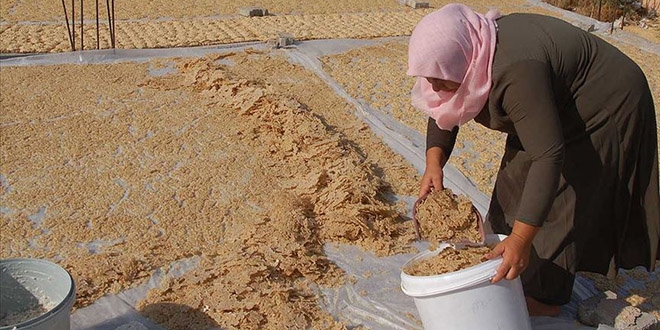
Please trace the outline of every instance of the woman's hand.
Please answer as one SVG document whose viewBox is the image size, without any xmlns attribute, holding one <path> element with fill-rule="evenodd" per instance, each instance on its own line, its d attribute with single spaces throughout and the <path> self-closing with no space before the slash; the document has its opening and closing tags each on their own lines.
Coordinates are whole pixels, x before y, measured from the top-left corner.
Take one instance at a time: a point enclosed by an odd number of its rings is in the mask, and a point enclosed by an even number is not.
<svg viewBox="0 0 660 330">
<path fill-rule="evenodd" d="M 420 184 L 419 198 L 429 193 L 432 189 L 439 190 L 444 189 L 443 180 L 443 167 L 447 160 L 442 149 L 438 147 L 433 147 L 426 151 L 426 164 L 425 171 Z"/>
<path fill-rule="evenodd" d="M 432 190 L 440 190 L 444 189 L 443 182 L 443 171 L 441 167 L 437 166 L 427 166 L 421 181 L 419 195 L 420 198 L 428 193 Z"/>
<path fill-rule="evenodd" d="M 503 259 L 502 263 L 498 269 L 496 274 L 492 280 L 493 284 L 503 279 L 512 280 L 519 276 L 525 269 L 528 266 L 532 244 L 532 240 L 540 228 L 523 223 L 519 221 L 515 221 L 512 233 L 495 247 L 492 251 L 484 256 L 488 259 L 492 259 L 501 255 Z"/>
</svg>

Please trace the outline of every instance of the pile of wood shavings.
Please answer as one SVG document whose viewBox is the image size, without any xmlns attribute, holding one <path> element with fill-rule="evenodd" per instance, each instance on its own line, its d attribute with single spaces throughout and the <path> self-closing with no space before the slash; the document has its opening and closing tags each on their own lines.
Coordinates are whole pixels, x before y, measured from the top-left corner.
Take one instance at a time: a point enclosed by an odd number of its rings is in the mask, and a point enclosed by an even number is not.
<svg viewBox="0 0 660 330">
<path fill-rule="evenodd" d="M 417 206 L 416 213 L 417 222 L 419 222 L 421 237 L 431 242 L 432 246 L 438 243 L 451 240 L 457 242 L 465 240 L 471 242 L 480 242 L 481 238 L 477 221 L 479 221 L 474 211 L 472 202 L 466 197 L 461 195 L 457 196 L 449 189 L 434 190 Z"/>
<path fill-rule="evenodd" d="M 226 56 L 237 68 L 236 75 L 216 61 L 223 58 L 169 61 L 155 60 L 145 64 L 28 67 L 3 70 L 3 122 L 7 140 L 2 151 L 6 161 L 0 165 L 3 183 L 0 195 L 7 211 L 2 213 L 0 257 L 28 256 L 55 259 L 74 275 L 77 285 L 77 307 L 86 306 L 105 294 L 120 291 L 143 282 L 154 271 L 182 258 L 199 257 L 199 265 L 182 277 L 166 281 L 138 305 L 141 312 L 169 329 L 207 329 L 211 327 L 251 329 L 296 327 L 300 328 L 339 329 L 344 327 L 318 308 L 316 287 L 340 285 L 344 280 L 342 272 L 324 256 L 322 246 L 329 242 L 351 242 L 379 255 L 412 252 L 408 243 L 413 236 L 411 227 L 402 220 L 406 210 L 382 197 L 393 186 L 382 179 L 384 173 L 414 180 L 412 167 L 376 167 L 374 162 L 381 157 L 393 163 L 400 161 L 385 147 L 375 148 L 379 139 L 359 124 L 345 102 L 321 83 L 313 82 L 319 91 L 299 98 L 304 104 L 283 94 L 281 88 L 240 73 L 244 65 L 255 67 L 248 59 L 268 58 L 257 67 L 276 79 L 280 70 L 290 73 L 305 72 L 281 59 L 274 63 L 269 53 L 251 53 Z M 178 73 L 153 78 L 146 74 L 150 66 L 163 67 L 176 66 Z M 303 92 L 310 89 L 309 79 L 299 86 L 291 85 L 289 90 Z M 90 89 L 82 77 L 93 77 L 99 88 Z M 77 94 L 60 91 L 73 85 Z M 74 103 L 81 104 L 81 112 L 67 106 Z M 43 220 L 31 222 L 39 212 L 44 213 Z"/>
<path fill-rule="evenodd" d="M 438 275 L 453 272 L 474 266 L 484 261 L 484 255 L 492 250 L 488 247 L 473 247 L 469 246 L 464 249 L 455 249 L 451 247 L 445 248 L 437 255 L 427 259 L 417 260 L 411 263 L 403 269 L 404 273 L 414 276 L 427 276 Z"/>
<path fill-rule="evenodd" d="M 186 62 L 180 67 L 182 79 L 155 79 L 148 83 L 149 88 L 168 88 L 175 82 L 185 89 L 190 88 L 207 102 L 206 106 L 223 112 L 223 108 L 233 109 L 226 118 L 232 125 L 229 134 L 248 148 L 266 173 L 253 173 L 260 185 L 254 187 L 251 198 L 265 210 L 253 215 L 241 205 L 233 205 L 232 212 L 236 215 L 249 212 L 238 219 L 256 218 L 254 225 L 231 231 L 212 256 L 206 256 L 199 268 L 179 279 L 173 280 L 150 292 L 148 298 L 141 303 L 141 309 L 150 317 L 171 328 L 186 327 L 175 315 L 150 311 L 148 305 L 174 301 L 187 306 L 197 306 L 231 328 L 304 328 L 312 324 L 317 328 L 329 328 L 333 323 L 331 318 L 319 316 L 316 296 L 308 287 L 310 283 L 326 283 L 337 270 L 322 257 L 321 242 L 328 241 L 357 243 L 381 253 L 390 253 L 398 234 L 393 210 L 378 199 L 379 181 L 350 146 L 343 145 L 341 137 L 329 132 L 322 122 L 295 100 L 281 98 L 269 87 L 256 82 L 232 77 L 208 60 Z"/>
</svg>

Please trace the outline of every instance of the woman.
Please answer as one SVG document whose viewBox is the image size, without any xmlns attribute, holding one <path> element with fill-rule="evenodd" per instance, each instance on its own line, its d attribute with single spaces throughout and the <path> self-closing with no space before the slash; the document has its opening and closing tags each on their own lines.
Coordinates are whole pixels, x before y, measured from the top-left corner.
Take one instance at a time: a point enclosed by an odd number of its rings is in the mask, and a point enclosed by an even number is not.
<svg viewBox="0 0 660 330">
<path fill-rule="evenodd" d="M 560 306 L 570 301 L 575 272 L 586 271 L 612 275 L 616 269 L 642 266 L 654 270 L 660 234 L 660 199 L 658 189 L 658 153 L 654 104 L 646 78 L 638 66 L 620 51 L 599 38 L 558 19 L 534 14 L 514 14 L 502 16 L 492 11 L 483 16 L 463 5 L 450 4 L 424 17 L 415 28 L 409 42 L 409 75 L 418 77 L 411 96 L 414 106 L 429 115 L 427 138 L 426 169 L 421 183 L 420 196 L 433 189 L 442 189 L 442 168 L 451 153 L 459 126 L 473 119 L 485 127 L 507 133 L 506 148 L 497 177 L 487 218 L 494 232 L 508 235 L 486 258 L 502 256 L 503 262 L 492 282 L 521 276 L 530 315 L 558 315 Z"/>
</svg>

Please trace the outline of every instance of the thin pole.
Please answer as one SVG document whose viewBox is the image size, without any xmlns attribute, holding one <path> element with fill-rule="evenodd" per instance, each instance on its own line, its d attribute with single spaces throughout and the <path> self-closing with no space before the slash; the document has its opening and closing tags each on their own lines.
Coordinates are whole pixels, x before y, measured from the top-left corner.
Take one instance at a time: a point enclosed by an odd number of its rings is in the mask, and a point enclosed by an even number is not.
<svg viewBox="0 0 660 330">
<path fill-rule="evenodd" d="M 113 48 L 115 48 L 116 36 L 116 23 L 115 25 L 116 20 L 115 13 L 115 2 L 114 0 L 110 0 L 112 1 L 112 21 L 113 29 L 112 27 L 113 39 Z"/>
<path fill-rule="evenodd" d="M 625 21 L 626 9 L 625 5 L 624 7 L 623 14 L 621 18 L 621 27 L 620 27 L 623 32 Z"/>
<path fill-rule="evenodd" d="M 81 5 L 80 12 L 81 31 L 80 40 L 81 38 L 81 50 L 84 50 L 84 22 L 83 15 L 84 11 L 83 4 L 83 0 L 80 0 L 80 7 Z"/>
<path fill-rule="evenodd" d="M 75 0 L 71 0 L 72 8 L 72 30 L 73 34 L 72 38 L 73 44 L 73 49 L 75 52 Z"/>
<path fill-rule="evenodd" d="M 108 18 L 108 23 L 110 35 L 111 47 L 114 48 L 114 38 L 112 20 L 110 8 L 110 0 L 106 0 L 106 6 Z"/>
<path fill-rule="evenodd" d="M 97 45 L 97 49 L 100 49 L 100 35 L 99 31 L 100 27 L 99 22 L 99 0 L 96 0 L 96 35 Z"/>
<path fill-rule="evenodd" d="M 601 12 L 602 4 L 602 0 L 599 0 L 598 9 L 598 21 L 601 21 Z"/>
<path fill-rule="evenodd" d="M 73 50 L 75 50 L 70 27 L 68 19 L 68 14 L 66 8 L 65 0 L 62 0 L 62 4 L 64 12 L 65 19 L 68 35 L 72 51 Z"/>
</svg>

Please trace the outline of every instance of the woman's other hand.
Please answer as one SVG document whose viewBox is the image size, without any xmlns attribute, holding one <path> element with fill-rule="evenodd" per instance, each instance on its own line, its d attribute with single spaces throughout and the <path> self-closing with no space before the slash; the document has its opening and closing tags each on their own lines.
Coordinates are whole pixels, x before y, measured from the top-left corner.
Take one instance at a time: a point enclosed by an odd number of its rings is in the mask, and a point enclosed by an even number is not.
<svg viewBox="0 0 660 330">
<path fill-rule="evenodd" d="M 529 264 L 530 253 L 533 239 L 540 228 L 519 221 L 515 221 L 512 233 L 495 247 L 492 251 L 484 256 L 488 259 L 493 259 L 501 255 L 503 260 L 491 282 L 496 283 L 502 279 L 513 280 L 521 274 Z"/>
<path fill-rule="evenodd" d="M 433 189 L 440 190 L 444 189 L 443 180 L 443 167 L 447 160 L 442 149 L 438 147 L 434 147 L 427 150 L 426 155 L 426 165 L 424 174 L 421 181 L 419 195 L 420 198 L 427 194 Z"/>
</svg>

